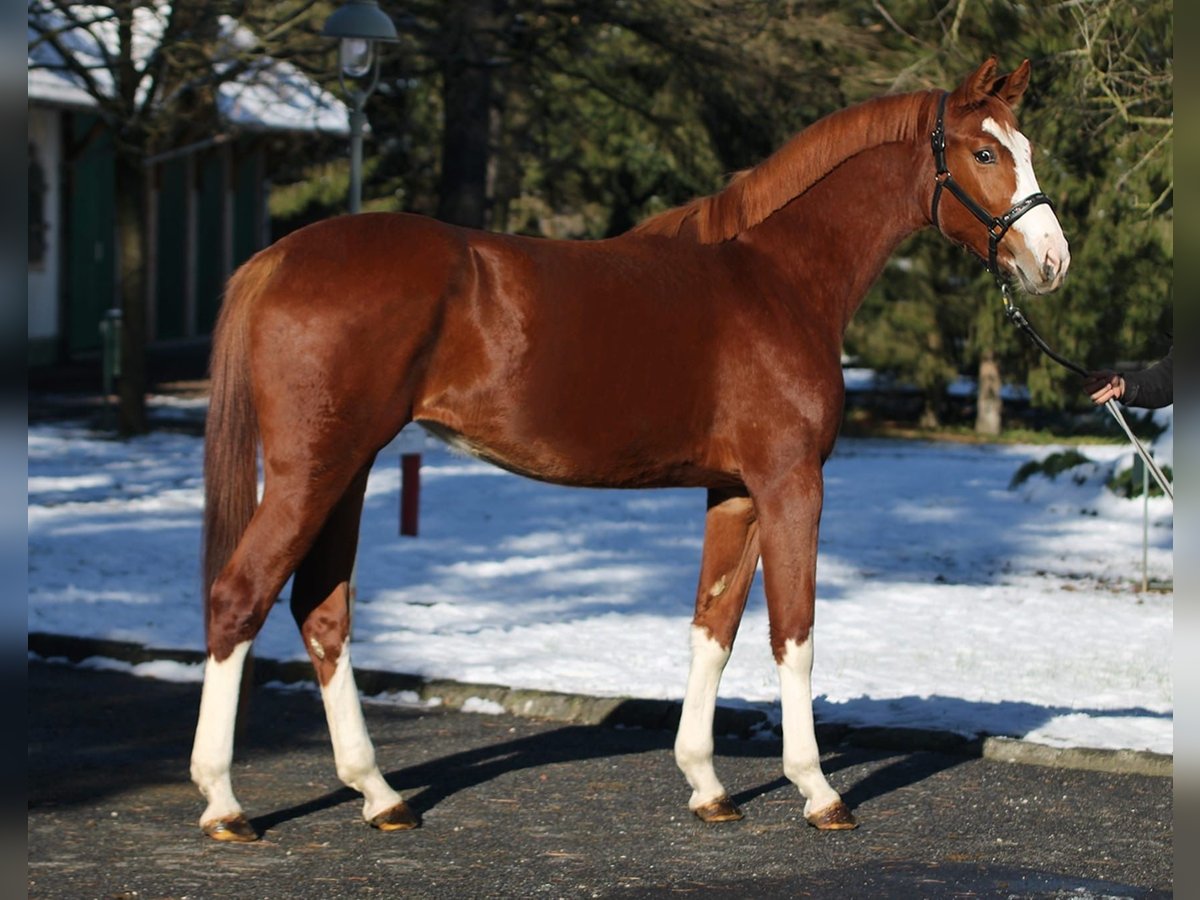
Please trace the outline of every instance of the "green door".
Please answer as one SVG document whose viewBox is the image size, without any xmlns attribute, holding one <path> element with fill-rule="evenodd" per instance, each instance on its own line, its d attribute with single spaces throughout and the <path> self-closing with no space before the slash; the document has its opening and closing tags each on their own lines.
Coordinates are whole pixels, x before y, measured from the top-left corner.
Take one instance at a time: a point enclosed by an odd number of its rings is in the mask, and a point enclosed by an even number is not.
<svg viewBox="0 0 1200 900">
<path fill-rule="evenodd" d="M 65 275 L 67 352 L 71 355 L 97 350 L 100 344 L 99 325 L 107 309 L 118 303 L 115 287 L 115 166 L 112 142 L 106 130 L 93 137 L 69 166 L 66 220 L 66 271 Z M 95 116 L 82 114 L 71 116 L 69 131 L 72 143 L 82 142 L 97 120 Z"/>
</svg>

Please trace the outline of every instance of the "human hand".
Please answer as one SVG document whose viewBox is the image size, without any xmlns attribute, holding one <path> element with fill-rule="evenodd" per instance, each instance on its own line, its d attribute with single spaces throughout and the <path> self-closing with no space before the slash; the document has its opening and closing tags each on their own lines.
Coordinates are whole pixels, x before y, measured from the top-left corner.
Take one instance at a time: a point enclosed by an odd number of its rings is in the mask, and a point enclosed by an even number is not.
<svg viewBox="0 0 1200 900">
<path fill-rule="evenodd" d="M 1098 371 L 1089 373 L 1083 385 L 1084 391 L 1089 394 L 1095 405 L 1104 405 L 1109 399 L 1116 400 L 1122 397 L 1125 391 L 1125 382 L 1122 376 L 1112 371 Z"/>
</svg>

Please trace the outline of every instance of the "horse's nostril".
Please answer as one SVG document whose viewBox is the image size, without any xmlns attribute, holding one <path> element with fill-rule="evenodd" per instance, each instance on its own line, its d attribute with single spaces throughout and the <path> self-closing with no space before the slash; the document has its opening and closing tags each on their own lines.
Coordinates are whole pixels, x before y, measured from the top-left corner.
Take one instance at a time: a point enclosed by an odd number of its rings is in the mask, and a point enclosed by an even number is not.
<svg viewBox="0 0 1200 900">
<path fill-rule="evenodd" d="M 1060 257 L 1054 249 L 1047 251 L 1043 264 L 1042 271 L 1045 280 L 1050 281 L 1056 277 L 1060 270 Z"/>
</svg>

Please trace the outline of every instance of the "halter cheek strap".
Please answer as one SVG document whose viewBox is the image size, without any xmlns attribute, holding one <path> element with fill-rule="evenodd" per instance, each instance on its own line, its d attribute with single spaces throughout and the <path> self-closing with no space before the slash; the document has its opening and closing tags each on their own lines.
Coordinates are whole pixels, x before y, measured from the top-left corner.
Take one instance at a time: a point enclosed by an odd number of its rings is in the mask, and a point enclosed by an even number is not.
<svg viewBox="0 0 1200 900">
<path fill-rule="evenodd" d="M 1003 280 L 997 262 L 998 245 L 1015 222 L 1036 206 L 1046 204 L 1053 209 L 1054 205 L 1050 198 L 1042 192 L 1032 194 L 1017 203 L 1001 216 L 992 216 L 953 178 L 947 167 L 945 156 L 946 141 L 945 136 L 944 117 L 948 93 L 943 93 L 940 99 L 935 127 L 930 136 L 936 171 L 931 207 L 931 218 L 934 225 L 941 230 L 938 218 L 938 210 L 942 189 L 949 190 L 989 231 L 989 254 L 987 269 L 999 283 Z"/>
</svg>

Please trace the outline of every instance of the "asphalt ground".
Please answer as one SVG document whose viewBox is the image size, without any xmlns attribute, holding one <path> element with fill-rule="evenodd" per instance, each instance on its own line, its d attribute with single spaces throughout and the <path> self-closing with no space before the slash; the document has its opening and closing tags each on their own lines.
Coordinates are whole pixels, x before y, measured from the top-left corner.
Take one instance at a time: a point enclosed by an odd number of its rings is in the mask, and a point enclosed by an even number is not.
<svg viewBox="0 0 1200 900">
<path fill-rule="evenodd" d="M 28 897 L 37 898 L 551 897 L 751 896 L 1152 898 L 1173 894 L 1172 783 L 1170 778 L 1008 763 L 964 754 L 873 749 L 845 744 L 826 747 L 825 773 L 855 811 L 861 826 L 852 832 L 818 832 L 805 824 L 797 791 L 781 776 L 778 740 L 717 739 L 717 769 L 747 816 L 742 822 L 705 826 L 686 811 L 687 788 L 672 759 L 670 731 L 571 724 L 521 717 L 367 703 L 366 714 L 383 771 L 424 819 L 417 831 L 382 834 L 362 823 L 358 796 L 337 782 L 319 697 L 313 692 L 257 687 L 235 757 L 234 787 L 262 839 L 251 845 L 220 844 L 203 837 L 196 824 L 204 803 L 186 775 L 200 687 L 34 660 L 28 666 Z"/>
</svg>

